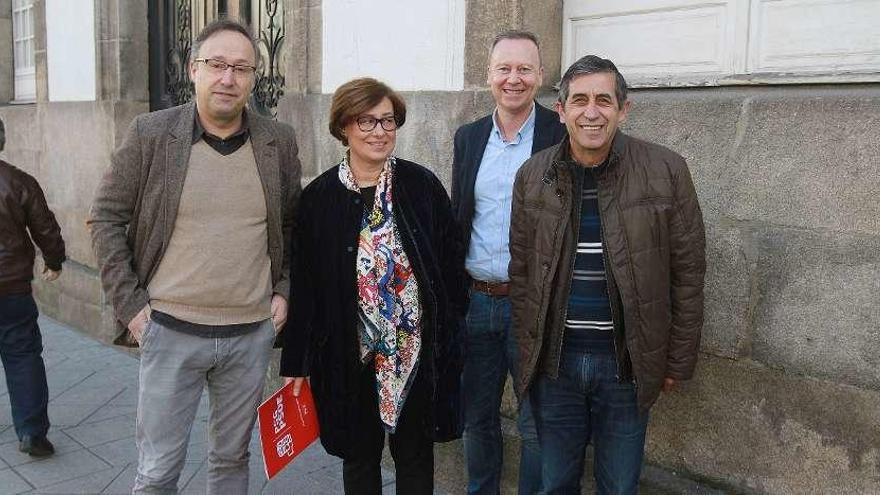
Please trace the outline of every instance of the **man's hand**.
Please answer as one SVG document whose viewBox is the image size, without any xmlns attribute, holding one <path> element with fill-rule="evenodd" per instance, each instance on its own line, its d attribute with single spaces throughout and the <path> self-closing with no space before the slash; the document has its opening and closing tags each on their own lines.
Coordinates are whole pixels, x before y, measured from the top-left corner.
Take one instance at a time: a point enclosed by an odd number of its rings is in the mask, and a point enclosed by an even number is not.
<svg viewBox="0 0 880 495">
<path fill-rule="evenodd" d="M 664 393 L 668 393 L 672 391 L 675 387 L 678 381 L 673 378 L 666 377 L 661 387 L 661 388 Z"/>
<path fill-rule="evenodd" d="M 140 346 L 142 342 L 142 335 L 149 321 L 150 307 L 148 304 L 131 320 L 127 326 L 132 335 Z"/>
<path fill-rule="evenodd" d="M 49 269 L 47 266 L 43 271 L 41 277 L 43 281 L 51 282 L 55 280 L 60 276 L 61 270 L 56 271 Z"/>
<path fill-rule="evenodd" d="M 287 320 L 288 306 L 287 300 L 279 294 L 273 294 L 271 301 L 271 306 L 272 320 L 275 327 L 276 336 L 282 330 Z"/>
<path fill-rule="evenodd" d="M 293 395 L 297 398 L 300 394 L 300 392 L 303 381 L 307 379 L 306 377 L 283 377 L 283 382 L 285 387 L 292 382 L 293 384 Z"/>
</svg>

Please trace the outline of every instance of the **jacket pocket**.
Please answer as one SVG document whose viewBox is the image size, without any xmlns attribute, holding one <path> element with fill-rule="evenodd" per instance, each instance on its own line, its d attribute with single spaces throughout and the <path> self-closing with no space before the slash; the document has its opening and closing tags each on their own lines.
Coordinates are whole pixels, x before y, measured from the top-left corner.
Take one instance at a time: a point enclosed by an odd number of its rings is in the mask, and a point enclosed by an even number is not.
<svg viewBox="0 0 880 495">
<path fill-rule="evenodd" d="M 653 196 L 649 197 L 644 197 L 633 200 L 623 204 L 621 209 L 626 209 L 630 207 L 644 205 L 671 205 L 673 202 L 673 198 L 670 196 Z"/>
</svg>

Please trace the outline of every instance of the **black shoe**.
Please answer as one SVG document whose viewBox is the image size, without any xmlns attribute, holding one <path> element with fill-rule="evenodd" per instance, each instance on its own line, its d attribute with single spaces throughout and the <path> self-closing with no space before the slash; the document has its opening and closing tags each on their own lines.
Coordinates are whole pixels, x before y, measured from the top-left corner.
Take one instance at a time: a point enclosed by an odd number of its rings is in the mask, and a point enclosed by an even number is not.
<svg viewBox="0 0 880 495">
<path fill-rule="evenodd" d="M 34 457 L 46 457 L 54 454 L 55 450 L 53 444 L 44 436 L 35 437 L 26 435 L 20 440 L 19 450 L 28 454 Z"/>
</svg>

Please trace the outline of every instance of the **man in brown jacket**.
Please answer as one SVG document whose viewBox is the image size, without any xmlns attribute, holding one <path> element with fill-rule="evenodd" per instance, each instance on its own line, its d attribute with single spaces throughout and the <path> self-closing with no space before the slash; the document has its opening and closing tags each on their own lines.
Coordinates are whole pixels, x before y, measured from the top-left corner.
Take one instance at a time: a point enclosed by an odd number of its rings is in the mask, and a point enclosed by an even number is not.
<svg viewBox="0 0 880 495">
<path fill-rule="evenodd" d="M 19 450 L 37 458 L 54 454 L 54 446 L 46 437 L 50 425 L 47 413 L 48 389 L 45 368 L 42 356 L 42 340 L 37 320 L 38 310 L 31 292 L 35 256 L 34 243 L 40 248 L 44 260 L 43 281 L 54 281 L 60 274 L 65 256 L 65 246 L 58 223 L 48 206 L 42 190 L 34 178 L 0 159 L 0 352 L 5 372 L 15 432 L 20 440 Z M 5 126 L 0 120 L 0 152 L 5 148 Z"/>
<path fill-rule="evenodd" d="M 286 319 L 289 293 L 289 251 L 292 215 L 300 190 L 300 166 L 293 129 L 245 110 L 246 101 L 254 86 L 258 49 L 246 26 L 230 20 L 218 20 L 206 26 L 194 41 L 189 73 L 195 87 L 195 102 L 136 117 L 98 188 L 89 221 L 104 288 L 123 332 L 116 343 L 140 345 L 141 351 L 136 439 L 140 457 L 133 493 L 175 493 L 186 456 L 188 438 L 204 386 L 210 395 L 207 493 L 247 493 L 248 483 L 248 448 L 272 344 Z"/>
<path fill-rule="evenodd" d="M 594 473 L 599 494 L 637 494 L 649 409 L 662 391 L 671 391 L 677 382 L 691 378 L 696 363 L 703 317 L 703 285 L 705 270 L 704 226 L 693 183 L 684 159 L 666 148 L 630 137 L 617 129 L 629 112 L 626 81 L 611 61 L 588 55 L 573 63 L 561 80 L 556 108 L 570 135 L 562 143 L 533 156 L 518 172 L 513 195 L 509 269 L 513 328 L 517 335 L 522 365 L 517 389 L 532 402 L 542 454 L 543 494 L 579 493 L 586 444 L 594 443 Z"/>
</svg>

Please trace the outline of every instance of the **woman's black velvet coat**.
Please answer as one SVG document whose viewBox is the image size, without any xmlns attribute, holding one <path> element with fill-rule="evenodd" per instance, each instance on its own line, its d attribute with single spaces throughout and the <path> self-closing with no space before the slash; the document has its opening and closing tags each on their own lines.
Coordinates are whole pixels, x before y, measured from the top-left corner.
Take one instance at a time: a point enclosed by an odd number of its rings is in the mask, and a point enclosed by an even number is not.
<svg viewBox="0 0 880 495">
<path fill-rule="evenodd" d="M 355 431 L 358 386 L 361 369 L 357 334 L 358 308 L 355 265 L 363 211 L 363 196 L 345 188 L 338 180 L 338 166 L 325 172 L 305 188 L 298 206 L 291 273 L 290 317 L 283 333 L 281 376 L 309 376 L 318 412 L 322 443 L 329 453 L 343 457 L 360 432 Z M 446 191 L 433 173 L 417 164 L 398 158 L 393 177 L 393 215 L 400 232 L 404 249 L 414 268 L 422 302 L 422 349 L 418 373 L 423 373 L 431 386 L 433 409 L 424 417 L 424 426 L 435 441 L 449 441 L 460 437 L 463 429 L 460 395 L 460 377 L 463 361 L 463 317 L 467 307 L 467 284 L 464 269 L 464 245 L 461 231 L 454 218 Z"/>
</svg>

